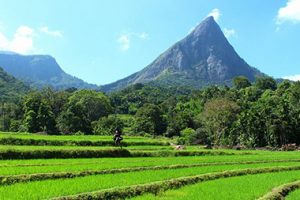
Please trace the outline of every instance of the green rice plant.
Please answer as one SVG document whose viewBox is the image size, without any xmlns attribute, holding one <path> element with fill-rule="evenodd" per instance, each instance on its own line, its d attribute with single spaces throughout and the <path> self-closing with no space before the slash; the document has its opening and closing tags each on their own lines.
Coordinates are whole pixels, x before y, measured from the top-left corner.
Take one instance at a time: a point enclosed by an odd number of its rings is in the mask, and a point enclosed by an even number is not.
<svg viewBox="0 0 300 200">
<path fill-rule="evenodd" d="M 285 199 L 286 200 L 299 200 L 300 194 L 300 189 L 299 188 L 297 189 L 294 191 L 293 191 L 286 196 Z"/>
<path fill-rule="evenodd" d="M 300 182 L 299 180 L 297 181 L 291 182 L 280 186 L 278 187 L 273 188 L 272 191 L 266 194 L 257 200 L 278 200 L 283 199 L 291 192 L 295 190 L 300 188 Z"/>
<path fill-rule="evenodd" d="M 41 147 L 34 147 L 30 148 L 21 146 L 0 146 L 0 159 L 39 159 L 43 158 L 47 159 L 52 158 L 86 158 L 109 157 L 155 157 L 178 156 L 193 156 L 216 155 L 232 155 L 239 154 L 237 155 L 248 154 L 252 154 L 248 152 L 237 152 L 215 151 L 175 151 L 171 150 L 151 151 L 136 150 L 128 151 L 127 149 L 113 148 L 104 149 L 102 148 L 73 148 L 67 147 L 69 148 L 56 147 L 58 148 L 48 147 L 45 148 Z"/>
<path fill-rule="evenodd" d="M 300 170 L 300 166 L 293 167 L 280 167 L 266 168 L 250 169 L 236 170 L 214 173 L 185 177 L 178 178 L 164 181 L 160 181 L 152 183 L 120 188 L 114 188 L 110 190 L 99 191 L 74 195 L 60 197 L 54 199 L 59 200 L 73 200 L 78 199 L 82 200 L 103 199 L 123 199 L 132 197 L 140 195 L 147 193 L 151 193 L 157 195 L 167 190 L 180 188 L 187 185 L 195 184 L 201 182 L 205 182 L 211 180 L 222 179 L 231 177 L 242 176 L 253 174 L 273 173 L 278 172 L 291 171 L 295 170 Z M 224 196 L 220 196 L 218 192 L 215 191 L 216 197 L 223 199 Z M 215 198 L 210 198 L 211 196 L 204 197 L 201 195 L 201 199 L 217 199 Z M 196 196 L 188 196 L 190 197 L 185 199 L 200 199 L 196 198 Z M 199 195 L 199 190 L 191 190 L 195 193 Z M 300 177 L 300 172 L 298 171 L 297 176 Z M 242 197 L 238 199 L 243 199 Z"/>
<path fill-rule="evenodd" d="M 159 193 L 158 195 L 149 194 L 136 197 L 131 200 L 170 200 L 174 199 L 183 200 L 197 199 L 214 200 L 218 199 L 231 200 L 253 200 L 258 198 L 273 188 L 288 182 L 290 182 L 300 178 L 300 171 L 289 171 L 287 172 L 269 173 L 263 174 L 249 175 L 238 177 L 234 177 L 225 179 L 221 179 L 199 183 L 194 185 L 190 185 L 174 190 L 170 190 L 163 193 Z M 299 195 L 298 198 L 294 198 L 299 200 Z"/>
<path fill-rule="evenodd" d="M 25 183 L 19 183 L 0 187 L 0 199 L 45 199 L 60 196 L 76 194 L 86 192 L 96 191 L 111 188 L 129 186 L 154 182 L 189 176 L 200 176 L 211 177 L 206 173 L 218 172 L 226 170 L 230 170 L 245 169 L 244 173 L 249 173 L 251 172 L 250 168 L 257 168 L 258 172 L 272 171 L 285 170 L 291 170 L 300 169 L 299 163 L 281 163 L 280 166 L 290 166 L 288 167 L 281 167 L 265 168 L 261 169 L 262 167 L 273 166 L 278 166 L 278 163 L 272 164 L 267 164 L 238 165 L 228 166 L 215 166 L 201 167 L 166 170 L 155 170 L 157 171 L 150 170 L 144 171 L 113 174 L 96 175 L 92 176 L 80 177 L 69 179 L 46 180 L 42 181 L 37 181 Z M 222 172 L 223 176 L 228 176 L 228 173 Z M 234 173 L 243 175 L 239 171 Z"/>
<path fill-rule="evenodd" d="M 90 170 L 75 172 L 69 172 L 71 171 L 65 172 L 44 173 L 28 174 L 24 174 L 12 176 L 0 176 L 0 185 L 4 185 L 13 184 L 20 182 L 24 182 L 44 180 L 50 179 L 69 178 L 81 177 L 86 176 L 102 174 L 112 174 L 128 172 L 143 171 L 148 170 L 177 169 L 182 168 L 203 167 L 207 166 L 226 165 L 239 165 L 271 163 L 271 162 L 278 163 L 283 163 L 289 161 L 281 160 L 275 161 L 258 161 L 236 162 L 211 163 L 185 164 L 178 165 L 144 166 L 140 167 L 124 168 L 113 169 L 97 170 Z M 299 162 L 300 160 L 295 161 L 295 163 Z"/>
<path fill-rule="evenodd" d="M 61 172 L 70 172 L 88 170 L 99 170 L 117 168 L 128 167 L 132 167 L 165 165 L 188 164 L 194 164 L 201 163 L 206 164 L 215 163 L 215 164 L 235 161 L 233 162 L 264 161 L 274 161 L 278 160 L 291 161 L 296 161 L 299 159 L 299 155 L 292 152 L 286 152 L 283 154 L 276 154 L 250 155 L 212 156 L 206 156 L 176 157 L 178 158 L 170 157 L 140 157 L 136 158 L 132 157 L 126 158 L 87 158 L 65 159 L 45 159 L 23 160 L 0 160 L 0 175 L 29 174 L 38 173 Z"/>
<path fill-rule="evenodd" d="M 8 136 L 10 137 L 0 137 L 0 144 L 5 145 L 35 145 L 42 146 L 46 145 L 53 146 L 114 146 L 114 141 L 110 138 L 101 138 L 101 140 L 72 140 L 72 138 L 67 140 L 66 139 L 60 140 L 63 138 L 55 139 L 50 138 L 52 139 L 47 138 L 39 139 L 34 136 L 30 138 L 22 138 L 14 137 Z M 127 138 L 126 137 L 126 141 L 123 141 L 122 144 L 124 146 L 128 146 L 141 145 L 139 146 L 148 145 L 165 146 L 170 144 L 168 142 L 149 140 L 135 140 Z M 52 136 L 47 136 L 50 137 Z"/>
<path fill-rule="evenodd" d="M 49 135 L 33 134 L 29 133 L 9 132 L 0 132 L 0 138 L 5 138 L 10 137 L 26 139 L 37 139 L 56 140 L 74 140 L 79 141 L 83 140 L 94 141 L 112 140 L 112 136 L 108 136 L 90 135 Z M 149 137 L 133 136 L 125 136 L 126 138 L 126 140 L 137 141 L 141 141 L 139 140 L 146 141 L 165 141 L 169 140 L 167 138 L 163 138 L 155 139 Z"/>
<path fill-rule="evenodd" d="M 128 150 L 124 149 L 112 149 L 92 150 L 88 150 L 90 149 L 84 150 L 62 150 L 64 149 L 58 150 L 26 150 L 25 151 L 19 150 L 13 150 L 15 149 L 9 150 L 0 150 L 0 159 L 28 159 L 43 158 L 47 159 L 48 158 L 83 158 L 104 157 L 124 157 L 139 156 L 138 154 L 136 155 L 129 152 Z"/>
<path fill-rule="evenodd" d="M 16 145 L 0 145 L 0 151 L 3 150 L 18 150 L 23 151 L 42 150 L 80 150 L 78 149 L 85 150 L 101 150 L 106 149 L 104 150 L 113 149 L 120 149 L 120 147 L 112 146 L 32 146 L 20 145 L 22 146 Z M 173 150 L 173 148 L 169 146 L 151 146 L 146 145 L 142 146 L 135 146 L 121 147 L 128 150 L 147 151 L 151 151 L 156 150 L 154 151 L 161 150 Z"/>
</svg>

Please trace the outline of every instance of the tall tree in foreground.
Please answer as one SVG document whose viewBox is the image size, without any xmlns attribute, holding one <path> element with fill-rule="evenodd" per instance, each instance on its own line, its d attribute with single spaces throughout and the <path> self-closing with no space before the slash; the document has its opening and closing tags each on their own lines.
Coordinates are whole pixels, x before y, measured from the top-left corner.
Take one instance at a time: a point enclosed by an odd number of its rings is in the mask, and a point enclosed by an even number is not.
<svg viewBox="0 0 300 200">
<path fill-rule="evenodd" d="M 59 128 L 63 133 L 68 134 L 74 133 L 79 131 L 90 134 L 92 133 L 92 127 L 91 123 L 98 120 L 98 119 L 107 115 L 112 112 L 112 108 L 109 99 L 103 93 L 90 90 L 83 90 L 75 92 L 72 96 L 70 96 L 68 101 L 64 109 L 61 113 L 58 119 Z"/>
<path fill-rule="evenodd" d="M 200 114 L 198 119 L 200 119 L 200 120 L 208 132 L 213 141 L 216 145 L 232 143 L 236 142 L 235 141 L 235 139 L 229 137 L 234 137 L 230 135 L 230 129 L 232 125 L 235 120 L 240 108 L 239 107 L 236 103 L 227 99 L 223 98 L 217 98 L 219 99 L 214 99 L 207 102 L 204 107 L 204 111 Z"/>
</svg>

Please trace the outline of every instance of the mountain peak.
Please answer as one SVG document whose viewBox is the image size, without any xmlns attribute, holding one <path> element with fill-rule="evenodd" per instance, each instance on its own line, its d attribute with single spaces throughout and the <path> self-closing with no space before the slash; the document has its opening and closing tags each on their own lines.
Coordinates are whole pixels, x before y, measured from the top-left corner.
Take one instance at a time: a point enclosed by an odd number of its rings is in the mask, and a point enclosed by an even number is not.
<svg viewBox="0 0 300 200">
<path fill-rule="evenodd" d="M 216 26 L 217 24 L 213 16 L 209 16 L 207 17 L 196 26 L 196 30 L 197 29 L 201 27 L 205 27 Z"/>
<path fill-rule="evenodd" d="M 242 75 L 248 77 L 250 81 L 254 81 L 256 75 L 264 75 L 256 69 L 248 65 L 236 52 L 227 40 L 219 26 L 212 16 L 209 16 L 196 26 L 192 32 L 180 41 L 176 43 L 168 49 L 150 64 L 140 71 L 128 77 L 111 84 L 103 86 L 104 90 L 109 91 L 116 90 L 127 86 L 131 84 L 139 83 L 154 82 L 159 84 L 174 85 L 184 85 L 193 86 L 197 88 L 203 87 L 212 84 L 225 85 L 230 85 L 234 77 Z"/>
</svg>

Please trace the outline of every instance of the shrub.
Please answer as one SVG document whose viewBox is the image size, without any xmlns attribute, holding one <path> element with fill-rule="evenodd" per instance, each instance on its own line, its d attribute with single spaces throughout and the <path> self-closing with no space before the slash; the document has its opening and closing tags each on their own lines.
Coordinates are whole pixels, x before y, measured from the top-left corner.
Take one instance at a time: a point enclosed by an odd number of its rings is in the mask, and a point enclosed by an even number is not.
<svg viewBox="0 0 300 200">
<path fill-rule="evenodd" d="M 180 132 L 181 136 L 181 137 L 178 138 L 178 144 L 190 144 L 194 143 L 194 140 L 195 142 L 197 138 L 196 131 L 194 129 L 190 128 L 187 128 L 185 129 Z"/>
<path fill-rule="evenodd" d="M 119 129 L 123 129 L 124 125 L 124 122 L 118 117 L 114 115 L 108 115 L 110 116 L 100 118 L 99 120 L 93 123 L 93 130 L 94 134 L 99 135 L 110 135 L 114 133 L 114 130 L 118 127 Z"/>
</svg>

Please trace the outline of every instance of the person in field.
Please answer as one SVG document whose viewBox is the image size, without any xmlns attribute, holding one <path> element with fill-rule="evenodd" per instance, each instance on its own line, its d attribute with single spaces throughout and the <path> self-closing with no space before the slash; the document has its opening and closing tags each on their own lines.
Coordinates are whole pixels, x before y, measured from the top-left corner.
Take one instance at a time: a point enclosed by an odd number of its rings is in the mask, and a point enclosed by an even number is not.
<svg viewBox="0 0 300 200">
<path fill-rule="evenodd" d="M 116 128 L 114 136 L 113 140 L 114 138 L 115 145 L 120 146 L 122 139 L 123 141 L 122 133 L 121 129 L 117 128 Z"/>
</svg>

